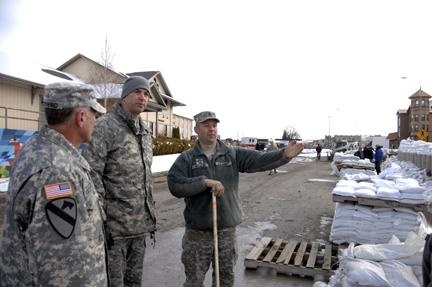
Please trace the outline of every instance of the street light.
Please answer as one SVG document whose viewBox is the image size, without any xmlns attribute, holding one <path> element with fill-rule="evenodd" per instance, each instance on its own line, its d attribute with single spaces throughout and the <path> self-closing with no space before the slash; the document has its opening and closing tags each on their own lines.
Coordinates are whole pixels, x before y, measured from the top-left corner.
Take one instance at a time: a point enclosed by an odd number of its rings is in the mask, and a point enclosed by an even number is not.
<svg viewBox="0 0 432 287">
<path fill-rule="evenodd" d="M 331 140 L 330 125 L 330 121 L 331 117 L 329 114 L 328 119 L 328 146 L 330 147 Z"/>
</svg>

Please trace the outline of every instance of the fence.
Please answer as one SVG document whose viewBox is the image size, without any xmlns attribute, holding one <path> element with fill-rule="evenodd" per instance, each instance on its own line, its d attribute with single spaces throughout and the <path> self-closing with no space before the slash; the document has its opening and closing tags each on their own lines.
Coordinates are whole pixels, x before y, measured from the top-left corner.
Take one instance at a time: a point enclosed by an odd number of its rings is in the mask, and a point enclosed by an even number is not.
<svg viewBox="0 0 432 287">
<path fill-rule="evenodd" d="M 43 112 L 21 109 L 12 108 L 8 107 L 0 106 L 0 128 L 14 129 L 31 130 L 38 130 L 41 125 L 43 125 L 44 121 L 39 119 L 44 119 Z"/>
</svg>

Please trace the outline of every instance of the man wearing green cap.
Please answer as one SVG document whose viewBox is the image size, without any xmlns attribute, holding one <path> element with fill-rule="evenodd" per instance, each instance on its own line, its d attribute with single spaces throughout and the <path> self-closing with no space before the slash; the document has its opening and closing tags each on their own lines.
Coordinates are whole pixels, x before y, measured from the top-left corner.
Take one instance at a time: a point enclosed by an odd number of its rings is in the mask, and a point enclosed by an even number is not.
<svg viewBox="0 0 432 287">
<path fill-rule="evenodd" d="M 98 197 L 91 179 L 90 166 L 77 150 L 81 143 L 90 140 L 97 113 L 105 113 L 105 109 L 97 103 L 92 86 L 71 82 L 61 82 L 47 85 L 44 90 L 43 102 L 47 124 L 23 146 L 16 160 L 16 165 L 12 168 L 6 206 L 4 228 L 0 252 L 0 286 L 107 286 L 106 259 L 101 209 L 98 203 Z"/>
<path fill-rule="evenodd" d="M 92 141 L 83 147 L 83 155 L 88 161 L 93 170 L 93 178 L 98 192 L 102 199 L 102 203 L 106 216 L 106 233 L 108 260 L 108 273 L 111 286 L 119 287 L 126 286 L 141 286 L 146 239 L 149 234 L 153 237 L 156 227 L 155 209 L 152 192 L 151 164 L 152 160 L 152 134 L 139 115 L 145 110 L 150 96 L 150 86 L 148 80 L 139 76 L 134 76 L 127 79 L 123 85 L 120 101 L 114 105 L 112 112 L 98 119 L 94 129 Z"/>
</svg>

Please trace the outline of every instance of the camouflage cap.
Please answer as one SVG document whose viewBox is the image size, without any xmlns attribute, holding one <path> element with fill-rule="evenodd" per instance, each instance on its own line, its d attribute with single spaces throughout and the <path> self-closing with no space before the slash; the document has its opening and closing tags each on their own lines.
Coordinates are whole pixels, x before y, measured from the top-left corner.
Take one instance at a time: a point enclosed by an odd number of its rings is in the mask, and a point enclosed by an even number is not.
<svg viewBox="0 0 432 287">
<path fill-rule="evenodd" d="M 97 112 L 102 114 L 106 113 L 106 109 L 101 105 L 97 102 L 94 89 L 89 85 L 81 83 L 73 82 L 58 82 L 47 85 L 44 89 L 43 102 L 45 107 L 53 109 L 59 109 L 81 107 L 90 107 Z"/>
<path fill-rule="evenodd" d="M 194 116 L 194 119 L 196 123 L 201 123 L 208 120 L 212 119 L 218 121 L 216 122 L 220 122 L 218 118 L 216 116 L 214 112 L 208 111 L 203 111 Z"/>
</svg>

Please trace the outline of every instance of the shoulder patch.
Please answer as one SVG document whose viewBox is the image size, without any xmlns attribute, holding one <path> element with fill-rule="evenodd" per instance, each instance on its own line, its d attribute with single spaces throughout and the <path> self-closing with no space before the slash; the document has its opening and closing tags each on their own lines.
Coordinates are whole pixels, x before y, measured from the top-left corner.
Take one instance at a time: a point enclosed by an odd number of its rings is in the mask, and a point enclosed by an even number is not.
<svg viewBox="0 0 432 287">
<path fill-rule="evenodd" d="M 77 209 L 75 199 L 71 198 L 58 198 L 47 203 L 45 207 L 46 215 L 51 226 L 62 238 L 67 239 L 72 235 L 76 223 L 77 215 Z"/>
<path fill-rule="evenodd" d="M 44 190 L 46 199 L 48 200 L 52 200 L 58 198 L 69 197 L 73 195 L 71 184 L 69 181 L 64 181 L 66 182 L 53 183 L 45 185 L 44 186 Z"/>
</svg>

